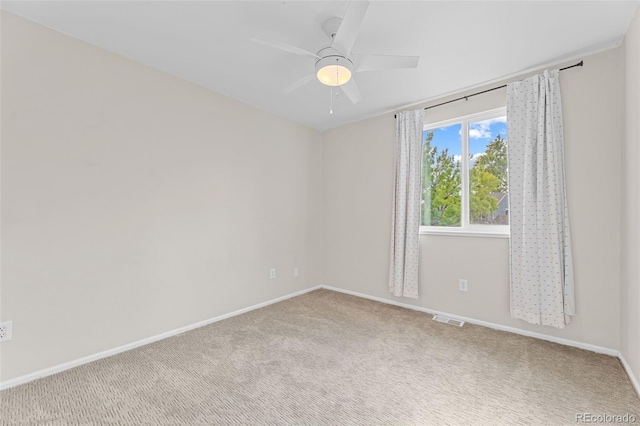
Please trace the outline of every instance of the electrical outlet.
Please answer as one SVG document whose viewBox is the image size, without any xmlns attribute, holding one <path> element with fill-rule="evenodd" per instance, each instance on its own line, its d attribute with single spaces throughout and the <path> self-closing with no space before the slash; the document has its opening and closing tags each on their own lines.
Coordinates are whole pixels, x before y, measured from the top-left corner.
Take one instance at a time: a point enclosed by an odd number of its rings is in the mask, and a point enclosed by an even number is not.
<svg viewBox="0 0 640 426">
<path fill-rule="evenodd" d="M 275 279 L 276 277 L 276 268 L 271 268 L 270 271 L 269 278 L 271 279 Z"/>
<path fill-rule="evenodd" d="M 298 277 L 299 275 L 299 267 L 298 269 L 297 267 L 293 269 L 293 277 Z"/>
<path fill-rule="evenodd" d="M 468 290 L 468 284 L 466 279 L 459 279 L 459 291 L 463 292 L 467 292 Z"/>
<path fill-rule="evenodd" d="M 12 336 L 12 321 L 6 321 L 8 322 L 4 322 L 0 323 L 0 342 L 4 341 L 11 340 Z"/>
</svg>

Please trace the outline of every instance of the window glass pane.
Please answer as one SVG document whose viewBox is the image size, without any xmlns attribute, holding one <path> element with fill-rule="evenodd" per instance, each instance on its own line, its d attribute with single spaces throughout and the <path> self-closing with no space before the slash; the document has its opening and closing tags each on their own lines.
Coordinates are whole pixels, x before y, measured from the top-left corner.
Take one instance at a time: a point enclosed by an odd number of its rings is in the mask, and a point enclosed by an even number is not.
<svg viewBox="0 0 640 426">
<path fill-rule="evenodd" d="M 506 116 L 482 121 L 469 123 L 469 215 L 471 224 L 481 224 L 504 225 L 508 224 L 508 216 L 509 202 L 507 182 L 507 151 Z"/>
<path fill-rule="evenodd" d="M 461 124 L 456 124 L 447 127 L 425 130 L 423 134 L 422 207 L 421 218 L 423 226 L 461 226 Z"/>
</svg>

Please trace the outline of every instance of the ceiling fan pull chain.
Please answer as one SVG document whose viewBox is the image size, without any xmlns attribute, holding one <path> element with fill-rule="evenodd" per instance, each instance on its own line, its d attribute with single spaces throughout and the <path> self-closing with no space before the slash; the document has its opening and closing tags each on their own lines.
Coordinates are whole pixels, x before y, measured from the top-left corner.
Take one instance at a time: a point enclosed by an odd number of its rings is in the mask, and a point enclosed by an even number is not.
<svg viewBox="0 0 640 426">
<path fill-rule="evenodd" d="M 333 114 L 333 106 L 332 108 L 333 102 L 333 89 L 331 85 L 330 87 L 330 114 Z M 336 82 L 340 81 L 339 80 L 339 68 L 340 67 L 336 66 Z M 338 87 L 336 84 L 336 98 L 338 98 L 339 94 Z"/>
<path fill-rule="evenodd" d="M 336 66 L 336 80 L 338 83 L 339 79 L 339 67 Z M 336 100 L 339 96 L 339 93 L 338 86 L 336 86 Z"/>
<path fill-rule="evenodd" d="M 330 87 L 330 114 L 333 114 L 333 107 L 332 109 L 333 102 L 333 98 L 332 87 Z"/>
</svg>

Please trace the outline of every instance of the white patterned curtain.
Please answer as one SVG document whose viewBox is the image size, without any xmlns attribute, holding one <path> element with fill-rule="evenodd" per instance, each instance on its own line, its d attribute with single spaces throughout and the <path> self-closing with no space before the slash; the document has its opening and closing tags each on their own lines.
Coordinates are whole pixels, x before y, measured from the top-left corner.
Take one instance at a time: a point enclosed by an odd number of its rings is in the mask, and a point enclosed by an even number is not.
<svg viewBox="0 0 640 426">
<path fill-rule="evenodd" d="M 389 289 L 395 296 L 418 298 L 419 233 L 420 219 L 422 141 L 424 110 L 420 110 L 404 112 L 397 114 L 396 127 L 395 156 L 395 180 L 393 198 L 389 285 Z"/>
<path fill-rule="evenodd" d="M 563 328 L 575 312 L 574 285 L 571 244 L 565 182 L 563 144 L 562 110 L 558 70 L 547 71 L 542 74 L 507 85 L 507 120 L 509 136 L 508 159 L 509 169 L 511 316 L 535 324 L 540 324 Z"/>
</svg>

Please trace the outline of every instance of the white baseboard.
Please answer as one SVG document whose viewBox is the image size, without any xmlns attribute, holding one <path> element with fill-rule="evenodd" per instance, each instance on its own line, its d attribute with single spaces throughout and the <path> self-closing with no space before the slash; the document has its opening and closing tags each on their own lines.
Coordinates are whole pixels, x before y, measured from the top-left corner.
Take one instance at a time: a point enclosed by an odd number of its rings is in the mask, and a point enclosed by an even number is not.
<svg viewBox="0 0 640 426">
<path fill-rule="evenodd" d="M 320 286 L 316 286 L 261 303 L 202 321 L 140 340 L 95 354 L 87 356 L 25 375 L 2 382 L 0 382 L 0 390 L 6 389 L 30 382 L 34 380 L 55 374 L 96 360 L 104 358 L 164 339 L 222 320 L 257 309 L 322 288 Z"/>
<path fill-rule="evenodd" d="M 384 303 L 422 312 L 435 315 L 442 315 L 474 324 L 494 329 L 513 333 L 574 347 L 587 350 L 594 352 L 617 357 L 622 364 L 639 398 L 640 398 L 640 383 L 625 358 L 620 351 L 613 349 L 585 343 L 556 337 L 489 322 L 461 316 L 391 300 L 329 286 L 323 285 L 321 288 L 351 295 Z"/>
<path fill-rule="evenodd" d="M 612 356 L 619 356 L 619 351 L 617 350 L 590 344 L 547 335 L 489 322 L 457 315 L 391 300 L 329 286 L 322 285 L 322 288 L 351 295 L 376 301 L 409 309 L 436 315 L 442 315 L 474 324 L 494 329 L 513 333 L 574 347 Z"/>
<path fill-rule="evenodd" d="M 621 352 L 618 356 L 631 381 L 634 388 L 639 398 L 640 398 L 640 383 L 636 377 L 635 376 L 630 366 Z"/>
<path fill-rule="evenodd" d="M 640 385 L 623 355 L 617 350 L 542 334 L 489 322 L 461 316 L 382 298 L 329 286 L 323 285 L 309 288 L 245 308 L 238 310 L 153 336 L 92 355 L 44 369 L 0 383 L 0 390 L 6 389 L 30 382 L 37 379 L 48 376 L 100 359 L 107 357 L 192 330 L 212 323 L 238 315 L 316 290 L 321 288 L 401 307 L 426 313 L 443 315 L 470 323 L 490 328 L 540 339 L 604 354 L 618 357 L 623 365 L 636 391 L 640 397 Z"/>
</svg>

